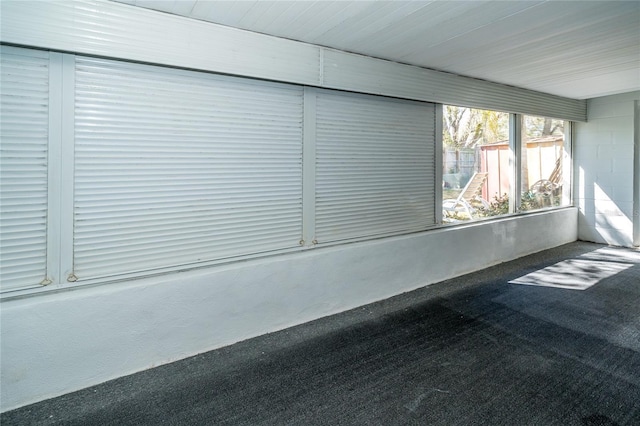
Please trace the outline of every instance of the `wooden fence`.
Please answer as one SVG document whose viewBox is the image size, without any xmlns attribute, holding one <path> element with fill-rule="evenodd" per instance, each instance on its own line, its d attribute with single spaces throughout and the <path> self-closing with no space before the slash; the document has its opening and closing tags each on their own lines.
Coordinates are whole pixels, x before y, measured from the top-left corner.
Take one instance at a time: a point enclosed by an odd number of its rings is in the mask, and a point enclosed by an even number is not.
<svg viewBox="0 0 640 426">
<path fill-rule="evenodd" d="M 491 201 L 497 196 L 501 196 L 509 193 L 510 177 L 510 151 L 508 142 L 499 142 L 494 144 L 479 146 L 475 148 L 463 149 L 455 149 L 443 148 L 443 184 L 445 188 L 463 188 L 475 172 L 488 172 L 488 177 L 482 192 L 483 199 Z M 548 179 L 552 172 L 558 158 L 562 157 L 563 149 L 563 136 L 554 136 L 542 138 L 531 139 L 526 142 L 526 152 L 523 159 L 522 166 L 523 170 L 522 185 L 523 190 L 527 190 L 531 185 L 541 179 Z"/>
<path fill-rule="evenodd" d="M 556 164 L 557 159 L 563 156 L 563 136 L 529 139 L 526 144 L 526 152 L 523 156 L 522 167 L 523 171 L 522 178 L 522 190 L 527 191 L 531 185 L 540 180 L 549 178 Z M 508 142 L 480 146 L 480 171 L 488 173 L 488 178 L 483 191 L 483 197 L 488 201 L 492 201 L 494 197 L 509 194 L 510 170 L 510 152 Z"/>
</svg>

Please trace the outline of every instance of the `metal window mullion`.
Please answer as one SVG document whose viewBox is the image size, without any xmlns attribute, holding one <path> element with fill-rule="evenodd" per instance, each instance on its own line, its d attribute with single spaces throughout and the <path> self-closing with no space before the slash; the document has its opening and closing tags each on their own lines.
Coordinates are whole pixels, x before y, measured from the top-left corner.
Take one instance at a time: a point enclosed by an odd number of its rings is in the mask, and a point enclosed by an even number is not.
<svg viewBox="0 0 640 426">
<path fill-rule="evenodd" d="M 633 134 L 634 142 L 634 149 L 633 182 L 633 246 L 640 246 L 640 101 L 636 100 L 634 103 L 634 130 Z"/>
<path fill-rule="evenodd" d="M 435 104 L 435 148 L 435 178 L 435 198 L 434 202 L 435 220 L 436 224 L 442 223 L 443 215 L 442 207 L 443 197 L 443 104 Z"/>
<path fill-rule="evenodd" d="M 47 198 L 47 275 L 42 284 L 47 285 L 52 283 L 57 284 L 64 282 L 61 278 L 60 270 L 60 248 L 61 234 L 60 230 L 61 204 L 60 196 L 61 192 L 61 163 L 62 129 L 63 65 L 63 54 L 51 52 L 49 62 L 49 98 L 48 121 Z"/>
<path fill-rule="evenodd" d="M 303 134 L 303 186 L 302 191 L 303 203 L 302 234 L 301 245 L 308 246 L 314 246 L 317 242 L 315 236 L 315 203 L 316 169 L 316 109 L 317 89 L 310 87 L 304 87 Z"/>
<path fill-rule="evenodd" d="M 509 213 L 516 213 L 520 208 L 521 201 L 522 161 L 522 151 L 523 147 L 522 134 L 522 115 L 511 113 L 509 120 L 509 135 L 510 157 L 509 162 L 510 166 L 509 177 L 510 190 L 509 203 Z"/>
<path fill-rule="evenodd" d="M 75 55 L 69 54 L 62 54 L 62 88 L 61 117 L 61 163 L 60 184 L 61 188 L 60 195 L 60 283 L 77 281 L 73 271 L 74 205 L 74 170 L 75 156 L 74 152 L 75 136 Z"/>
<path fill-rule="evenodd" d="M 572 171 L 573 163 L 573 125 L 571 121 L 564 121 L 564 128 L 563 154 L 562 163 L 562 199 L 561 206 L 572 205 L 572 179 L 573 169 Z"/>
</svg>

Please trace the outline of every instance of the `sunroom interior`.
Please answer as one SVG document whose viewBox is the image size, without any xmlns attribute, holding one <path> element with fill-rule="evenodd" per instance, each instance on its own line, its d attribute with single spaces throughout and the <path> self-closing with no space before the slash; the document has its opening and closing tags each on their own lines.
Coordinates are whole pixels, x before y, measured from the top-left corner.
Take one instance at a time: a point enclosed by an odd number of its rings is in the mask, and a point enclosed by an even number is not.
<svg viewBox="0 0 640 426">
<path fill-rule="evenodd" d="M 1 277 L 2 412 L 265 334 L 339 313 L 577 240 L 636 249 L 640 244 L 640 2 L 495 2 L 292 2 L 97 0 L 38 2 L 3 0 L 1 7 L 2 180 Z"/>
</svg>

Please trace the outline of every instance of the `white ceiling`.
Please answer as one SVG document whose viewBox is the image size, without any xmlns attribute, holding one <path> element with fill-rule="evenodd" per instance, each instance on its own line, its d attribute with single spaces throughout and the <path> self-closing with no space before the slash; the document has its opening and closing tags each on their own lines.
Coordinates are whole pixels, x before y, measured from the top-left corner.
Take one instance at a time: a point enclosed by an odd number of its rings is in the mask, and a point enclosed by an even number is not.
<svg viewBox="0 0 640 426">
<path fill-rule="evenodd" d="M 222 1 L 200 0 L 113 0 L 125 3 L 225 25 L 390 60 L 526 88 L 572 98 L 583 99 L 624 92 L 640 90 L 640 1 L 346 1 Z"/>
</svg>

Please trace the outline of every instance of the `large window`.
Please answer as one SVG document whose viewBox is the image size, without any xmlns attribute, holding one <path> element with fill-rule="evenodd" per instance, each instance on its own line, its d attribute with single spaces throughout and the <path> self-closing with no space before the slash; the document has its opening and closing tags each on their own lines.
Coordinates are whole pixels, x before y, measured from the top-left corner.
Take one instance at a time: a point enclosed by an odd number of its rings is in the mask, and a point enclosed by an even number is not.
<svg viewBox="0 0 640 426">
<path fill-rule="evenodd" d="M 523 116 L 521 131 L 522 142 L 521 153 L 521 193 L 519 210 L 526 211 L 551 207 L 555 207 L 568 204 L 568 197 L 562 195 L 569 189 L 564 186 L 564 161 L 566 150 L 565 121 L 543 117 L 529 116 Z"/>
<path fill-rule="evenodd" d="M 480 219 L 500 215 L 570 205 L 570 141 L 569 122 L 545 117 L 522 115 L 452 106 L 443 106 L 443 222 L 448 223 Z M 518 152 L 520 161 L 515 161 Z"/>
<path fill-rule="evenodd" d="M 443 221 L 449 223 L 505 214 L 509 213 L 509 200 L 512 165 L 510 158 L 509 129 L 509 113 L 452 106 L 443 106 Z"/>
</svg>

